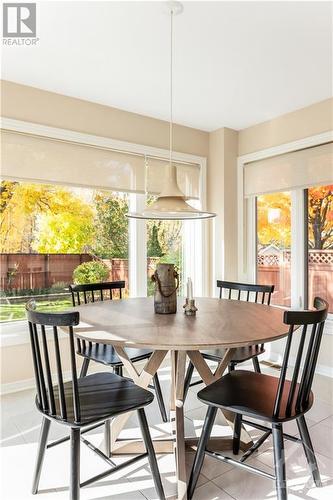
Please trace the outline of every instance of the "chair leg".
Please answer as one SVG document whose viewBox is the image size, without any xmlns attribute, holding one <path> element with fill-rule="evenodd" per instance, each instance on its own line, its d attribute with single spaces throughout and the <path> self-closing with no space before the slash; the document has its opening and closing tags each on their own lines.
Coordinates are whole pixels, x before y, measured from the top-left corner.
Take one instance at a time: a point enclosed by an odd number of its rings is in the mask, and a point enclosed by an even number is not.
<svg viewBox="0 0 333 500">
<path fill-rule="evenodd" d="M 110 419 L 109 419 L 105 421 L 104 428 L 104 436 L 105 454 L 108 456 L 106 457 L 110 457 L 111 453 L 111 430 Z"/>
<path fill-rule="evenodd" d="M 32 490 L 32 494 L 37 494 L 41 471 L 45 453 L 47 444 L 47 440 L 51 423 L 50 420 L 45 417 L 43 417 L 40 434 L 37 456 L 35 467 Z"/>
<path fill-rule="evenodd" d="M 241 430 L 242 424 L 242 415 L 237 413 L 235 415 L 234 423 L 233 442 L 233 453 L 237 455 L 239 453 L 240 445 Z"/>
<path fill-rule="evenodd" d="M 259 361 L 257 356 L 255 356 L 252 358 L 253 368 L 254 366 L 254 371 L 258 373 L 262 373 L 261 372 Z"/>
<path fill-rule="evenodd" d="M 193 374 L 194 368 L 194 366 L 192 362 L 190 361 L 187 368 L 184 385 L 184 395 L 183 399 L 185 402 L 187 395 L 188 391 L 190 386 Z"/>
<path fill-rule="evenodd" d="M 192 468 L 188 486 L 188 496 L 190 500 L 193 496 L 200 473 L 203 464 L 205 453 L 206 446 L 212 430 L 217 411 L 217 407 L 209 406 L 205 419 L 203 427 L 200 438 L 198 444 Z"/>
<path fill-rule="evenodd" d="M 79 500 L 80 496 L 80 429 L 71 428 L 70 433 L 70 494 L 69 496 L 70 500 Z"/>
<path fill-rule="evenodd" d="M 168 421 L 167 414 L 164 402 L 160 384 L 159 379 L 157 374 L 155 374 L 153 378 L 153 382 L 157 400 L 159 408 L 163 422 L 167 422 Z"/>
<path fill-rule="evenodd" d="M 153 445 L 145 412 L 143 408 L 138 410 L 138 417 L 141 430 L 143 438 L 148 454 L 148 458 L 153 479 L 156 491 L 158 496 L 161 500 L 165 500 L 165 496 L 163 488 L 156 458 L 155 451 Z"/>
<path fill-rule="evenodd" d="M 297 423 L 299 431 L 300 436 L 302 440 L 303 447 L 307 460 L 309 466 L 315 483 L 317 487 L 321 487 L 322 485 L 320 474 L 313 447 L 308 429 L 304 415 L 297 418 Z"/>
<path fill-rule="evenodd" d="M 285 469 L 285 459 L 284 446 L 282 424 L 273 424 L 272 427 L 273 444 L 274 456 L 274 461 L 276 481 L 277 499 L 280 500 L 287 500 L 286 472 Z"/>
<path fill-rule="evenodd" d="M 228 365 L 228 371 L 229 373 L 235 370 L 236 363 L 232 362 L 231 361 Z"/>
<path fill-rule="evenodd" d="M 84 358 L 80 373 L 79 377 L 82 378 L 86 376 L 88 369 L 90 361 L 90 359 L 86 358 Z"/>
</svg>

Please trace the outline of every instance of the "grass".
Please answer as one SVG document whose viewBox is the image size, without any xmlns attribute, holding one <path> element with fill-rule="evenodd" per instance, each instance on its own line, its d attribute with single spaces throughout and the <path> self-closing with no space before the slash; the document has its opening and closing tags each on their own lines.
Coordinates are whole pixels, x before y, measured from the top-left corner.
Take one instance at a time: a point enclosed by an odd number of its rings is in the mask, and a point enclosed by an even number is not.
<svg viewBox="0 0 333 500">
<path fill-rule="evenodd" d="M 25 303 L 21 303 L 19 304 L 0 304 L 0 322 L 10 321 L 17 320 L 22 320 L 26 318 L 25 309 Z M 70 298 L 66 299 L 62 299 L 53 301 L 38 301 L 38 311 L 49 311 L 54 312 L 66 310 L 72 306 Z"/>
</svg>

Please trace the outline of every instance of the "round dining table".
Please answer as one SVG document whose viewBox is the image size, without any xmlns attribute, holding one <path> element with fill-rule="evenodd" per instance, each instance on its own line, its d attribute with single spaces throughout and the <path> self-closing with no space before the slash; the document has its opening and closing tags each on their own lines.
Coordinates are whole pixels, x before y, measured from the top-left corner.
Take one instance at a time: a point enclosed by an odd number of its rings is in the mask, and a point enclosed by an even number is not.
<svg viewBox="0 0 333 500">
<path fill-rule="evenodd" d="M 183 311 L 184 298 L 179 297 L 176 314 L 155 314 L 153 298 L 132 298 L 128 299 L 96 302 L 71 308 L 80 312 L 80 323 L 75 331 L 76 335 L 86 341 L 113 345 L 129 376 L 139 386 L 147 388 L 169 351 L 171 355 L 171 384 L 170 417 L 173 427 L 172 436 L 168 440 L 153 441 L 157 453 L 175 452 L 178 495 L 179 499 L 187 499 L 187 488 L 185 458 L 186 445 L 195 446 L 197 439 L 184 437 L 184 387 L 186 363 L 188 357 L 197 370 L 204 384 L 208 385 L 222 376 L 234 354 L 237 347 L 249 346 L 274 341 L 287 335 L 289 329 L 283 322 L 283 309 L 250 302 L 212 298 L 196 298 L 196 305 L 198 310 L 195 316 L 186 316 Z M 111 453 L 137 453 L 142 451 L 143 443 L 136 440 L 117 440 L 130 414 L 128 413 L 115 418 L 111 423 Z M 149 348 L 152 354 L 140 371 L 131 361 L 126 352 L 126 347 Z M 216 368 L 212 371 L 200 351 L 224 348 L 224 355 Z M 230 438 L 213 438 L 212 448 L 219 449 L 232 448 Z M 243 427 L 241 433 L 241 446 L 244 450 L 253 444 L 249 435 Z M 223 414 L 231 428 L 233 427 L 233 414 L 224 410 Z"/>
</svg>

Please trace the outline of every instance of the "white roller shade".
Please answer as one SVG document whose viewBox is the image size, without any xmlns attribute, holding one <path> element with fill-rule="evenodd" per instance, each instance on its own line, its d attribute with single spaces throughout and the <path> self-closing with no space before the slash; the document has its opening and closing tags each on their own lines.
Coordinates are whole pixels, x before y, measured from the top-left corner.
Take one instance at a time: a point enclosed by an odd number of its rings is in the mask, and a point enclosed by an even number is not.
<svg viewBox="0 0 333 500">
<path fill-rule="evenodd" d="M 173 161 L 172 163 L 177 167 L 177 183 L 182 192 L 190 199 L 199 199 L 199 194 L 200 166 L 193 164 L 182 164 Z M 170 162 L 149 157 L 147 160 L 147 189 L 150 194 L 159 194 L 162 190 L 165 177 L 165 171 Z"/>
<path fill-rule="evenodd" d="M 143 156 L 119 153 L 115 151 L 53 140 L 5 131 L 2 135 L 2 177 L 41 182 L 77 185 L 86 187 L 101 188 L 120 191 L 139 192 L 144 192 L 144 160 Z"/>
<path fill-rule="evenodd" d="M 152 194 L 159 194 L 162 190 L 167 162 L 153 158 L 148 158 L 147 183 L 146 178 L 145 156 L 119 152 L 113 150 L 75 143 L 49 139 L 42 137 L 2 130 L 1 137 L 2 146 L 1 151 L 1 174 L 3 178 L 48 183 L 56 183 L 126 192 L 144 193 L 147 185 L 148 192 Z M 199 198 L 199 185 L 200 169 L 198 165 L 176 163 L 177 169 L 177 178 L 180 187 L 188 198 Z"/>
<path fill-rule="evenodd" d="M 247 197 L 271 192 L 286 191 L 299 188 L 305 188 L 318 185 L 329 184 L 333 182 L 333 143 L 322 145 L 262 160 L 249 163 L 244 166 L 244 192 Z"/>
</svg>

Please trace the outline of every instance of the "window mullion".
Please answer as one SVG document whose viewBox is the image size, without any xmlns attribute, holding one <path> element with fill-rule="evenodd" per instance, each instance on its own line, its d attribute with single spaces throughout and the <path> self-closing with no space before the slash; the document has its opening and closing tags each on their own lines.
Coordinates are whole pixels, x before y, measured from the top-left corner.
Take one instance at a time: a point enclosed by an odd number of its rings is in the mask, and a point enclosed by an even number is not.
<svg viewBox="0 0 333 500">
<path fill-rule="evenodd" d="M 291 210 L 291 293 L 291 308 L 305 308 L 305 251 L 304 251 L 306 242 L 305 239 L 304 211 L 304 192 L 302 189 L 298 189 L 291 192 L 292 205 Z"/>
</svg>

